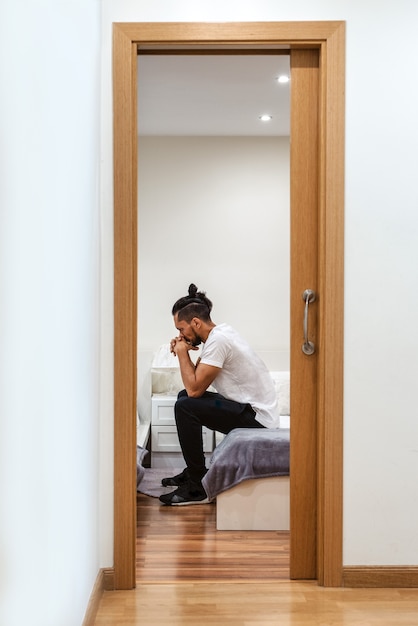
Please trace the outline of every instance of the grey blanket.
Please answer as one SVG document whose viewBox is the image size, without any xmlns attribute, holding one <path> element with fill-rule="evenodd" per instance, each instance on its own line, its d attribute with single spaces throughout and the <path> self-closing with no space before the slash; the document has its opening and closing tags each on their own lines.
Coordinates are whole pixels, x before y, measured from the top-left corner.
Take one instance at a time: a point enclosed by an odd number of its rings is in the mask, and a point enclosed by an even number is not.
<svg viewBox="0 0 418 626">
<path fill-rule="evenodd" d="M 289 463 L 290 429 L 233 429 L 215 449 L 212 455 L 209 468 L 202 481 L 209 500 L 213 500 L 218 494 L 248 479 L 289 475 Z"/>
</svg>

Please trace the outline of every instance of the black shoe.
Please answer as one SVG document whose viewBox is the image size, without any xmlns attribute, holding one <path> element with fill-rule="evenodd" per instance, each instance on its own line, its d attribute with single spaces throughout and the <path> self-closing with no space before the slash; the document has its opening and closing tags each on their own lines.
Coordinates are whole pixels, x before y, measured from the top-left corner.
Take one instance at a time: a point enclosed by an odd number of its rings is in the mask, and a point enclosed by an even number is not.
<svg viewBox="0 0 418 626">
<path fill-rule="evenodd" d="M 177 487 L 183 485 L 187 483 L 189 479 L 188 469 L 186 467 L 181 473 L 175 476 L 171 477 L 163 478 L 161 481 L 162 486 L 167 487 L 171 486 L 175 486 Z"/>
<path fill-rule="evenodd" d="M 209 501 L 207 495 L 202 486 L 191 482 L 189 482 L 184 485 L 180 486 L 174 491 L 168 494 L 160 495 L 159 500 L 166 505 L 178 505 L 207 504 Z"/>
</svg>

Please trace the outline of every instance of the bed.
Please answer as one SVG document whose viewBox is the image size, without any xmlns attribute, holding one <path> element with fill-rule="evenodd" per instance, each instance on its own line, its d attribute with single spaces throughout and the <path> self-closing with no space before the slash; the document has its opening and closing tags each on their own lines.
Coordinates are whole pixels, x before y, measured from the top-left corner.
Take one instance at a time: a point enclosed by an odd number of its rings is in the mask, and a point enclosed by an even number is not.
<svg viewBox="0 0 418 626">
<path fill-rule="evenodd" d="M 289 463 L 290 429 L 233 429 L 214 450 L 208 471 L 202 481 L 210 502 L 216 498 L 217 530 L 289 530 Z"/>
</svg>

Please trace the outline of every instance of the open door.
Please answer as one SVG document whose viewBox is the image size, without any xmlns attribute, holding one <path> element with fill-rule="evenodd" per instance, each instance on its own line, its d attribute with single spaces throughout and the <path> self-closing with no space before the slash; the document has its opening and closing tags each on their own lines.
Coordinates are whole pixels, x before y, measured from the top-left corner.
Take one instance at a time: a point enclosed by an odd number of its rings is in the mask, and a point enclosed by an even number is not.
<svg viewBox="0 0 418 626">
<path fill-rule="evenodd" d="M 317 504 L 317 437 L 318 333 L 318 234 L 319 202 L 318 183 L 319 153 L 318 149 L 319 133 L 318 117 L 319 103 L 319 50 L 292 50 L 291 55 L 291 141 L 290 150 L 291 254 L 291 445 L 290 468 L 291 501 L 290 530 L 290 578 L 317 578 L 316 560 Z"/>
<path fill-rule="evenodd" d="M 165 23 L 114 24 L 114 208 L 115 242 L 115 379 L 114 534 L 114 569 L 107 587 L 129 590 L 135 586 L 136 492 L 136 357 L 137 301 L 137 201 L 136 58 L 139 47 L 164 49 L 179 48 L 286 48 L 291 50 L 291 317 L 291 528 L 290 572 L 293 579 L 315 578 L 324 586 L 340 586 L 342 582 L 342 421 L 343 293 L 344 42 L 345 28 L 342 22 L 300 23 L 175 24 Z M 309 311 L 309 340 L 316 345 L 314 355 L 303 354 L 305 306 L 302 296 L 305 289 L 315 290 L 316 300 Z"/>
</svg>

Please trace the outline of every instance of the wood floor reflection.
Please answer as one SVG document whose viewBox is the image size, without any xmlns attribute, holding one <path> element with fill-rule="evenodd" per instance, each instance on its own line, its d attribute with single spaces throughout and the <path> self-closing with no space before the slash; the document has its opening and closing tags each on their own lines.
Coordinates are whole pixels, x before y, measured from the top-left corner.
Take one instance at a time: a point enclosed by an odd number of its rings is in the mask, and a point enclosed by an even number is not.
<svg viewBox="0 0 418 626">
<path fill-rule="evenodd" d="M 161 505 L 158 499 L 137 493 L 137 536 L 136 569 L 137 583 L 156 582 L 229 581 L 227 582 L 289 580 L 289 533 L 282 531 L 216 531 L 216 504 L 173 507 Z"/>
</svg>

